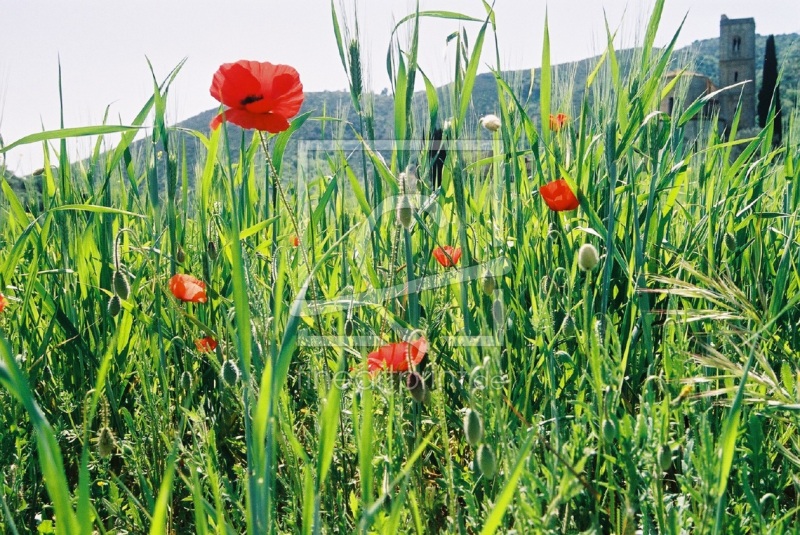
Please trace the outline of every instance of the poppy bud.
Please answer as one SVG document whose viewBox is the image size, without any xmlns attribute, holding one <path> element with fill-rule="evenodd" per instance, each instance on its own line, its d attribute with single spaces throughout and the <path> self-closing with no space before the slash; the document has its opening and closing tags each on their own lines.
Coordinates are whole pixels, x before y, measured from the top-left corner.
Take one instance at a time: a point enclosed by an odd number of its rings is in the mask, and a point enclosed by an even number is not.
<svg viewBox="0 0 800 535">
<path fill-rule="evenodd" d="M 472 446 L 477 446 L 482 441 L 484 433 L 484 429 L 481 417 L 479 413 L 471 409 L 467 409 L 464 417 L 463 426 L 468 443 Z"/>
<path fill-rule="evenodd" d="M 494 278 L 488 270 L 484 275 L 482 282 L 482 290 L 487 296 L 491 296 L 496 288 L 496 284 Z"/>
<path fill-rule="evenodd" d="M 566 336 L 574 336 L 576 331 L 574 319 L 570 315 L 566 315 L 563 320 L 562 325 L 562 330 Z"/>
<path fill-rule="evenodd" d="M 601 319 L 597 319 L 594 326 L 595 330 L 595 335 L 597 339 L 601 342 L 605 340 L 605 322 Z"/>
<path fill-rule="evenodd" d="M 224 382 L 229 386 L 234 386 L 238 382 L 239 378 L 240 372 L 236 364 L 231 360 L 226 360 L 223 364 L 221 370 L 221 376 Z"/>
<path fill-rule="evenodd" d="M 602 424 L 602 432 L 603 438 L 607 443 L 611 443 L 616 439 L 617 435 L 617 430 L 616 425 L 613 420 L 609 419 L 605 419 Z"/>
<path fill-rule="evenodd" d="M 413 399 L 419 403 L 423 403 L 426 397 L 426 386 L 424 380 L 420 374 L 416 372 L 410 372 L 406 378 L 406 386 Z"/>
<path fill-rule="evenodd" d="M 482 443 L 477 452 L 477 463 L 481 472 L 486 478 L 490 479 L 495 476 L 497 469 L 497 463 L 495 455 L 490 446 Z"/>
<path fill-rule="evenodd" d="M 107 458 L 112 454 L 116 448 L 116 444 L 113 433 L 111 431 L 106 425 L 101 429 L 98 441 L 98 452 L 102 458 Z"/>
<path fill-rule="evenodd" d="M 578 264 L 581 270 L 586 271 L 590 271 L 594 269 L 599 262 L 599 255 L 597 250 L 591 243 L 585 243 L 580 248 L 578 252 Z"/>
<path fill-rule="evenodd" d="M 181 375 L 180 380 L 180 385 L 183 390 L 187 392 L 191 389 L 192 383 L 192 376 L 188 371 L 184 371 Z"/>
<path fill-rule="evenodd" d="M 125 300 L 129 297 L 130 290 L 130 286 L 127 278 L 123 272 L 119 271 L 115 271 L 113 276 L 112 283 L 113 281 L 114 292 L 118 295 L 120 299 Z"/>
<path fill-rule="evenodd" d="M 219 254 L 215 241 L 212 240 L 207 243 L 207 254 L 210 260 L 214 261 L 218 258 Z"/>
<path fill-rule="evenodd" d="M 115 317 L 120 313 L 121 309 L 121 303 L 120 299 L 118 295 L 113 295 L 110 299 L 108 303 L 107 309 L 110 316 Z"/>
<path fill-rule="evenodd" d="M 731 251 L 735 251 L 735 250 L 737 246 L 736 240 L 733 234 L 729 232 L 727 232 L 724 238 L 724 242 L 727 248 Z"/>
<path fill-rule="evenodd" d="M 185 260 L 185 252 L 183 248 L 179 245 L 176 251 L 176 260 L 177 262 L 182 264 Z"/>
<path fill-rule="evenodd" d="M 489 114 L 481 118 L 479 122 L 487 131 L 495 132 L 499 130 L 501 126 L 501 122 L 500 118 L 493 114 Z"/>
<path fill-rule="evenodd" d="M 396 216 L 399 223 L 406 229 L 410 229 L 414 221 L 413 208 L 407 196 L 403 195 L 399 200 L 396 211 Z"/>
<path fill-rule="evenodd" d="M 667 445 L 662 445 L 659 449 L 657 456 L 659 466 L 662 471 L 667 471 L 670 467 L 672 463 L 672 452 L 671 448 Z"/>
<path fill-rule="evenodd" d="M 494 323 L 497 328 L 501 328 L 503 325 L 505 317 L 503 304 L 500 299 L 495 299 L 492 305 L 492 315 Z"/>
</svg>

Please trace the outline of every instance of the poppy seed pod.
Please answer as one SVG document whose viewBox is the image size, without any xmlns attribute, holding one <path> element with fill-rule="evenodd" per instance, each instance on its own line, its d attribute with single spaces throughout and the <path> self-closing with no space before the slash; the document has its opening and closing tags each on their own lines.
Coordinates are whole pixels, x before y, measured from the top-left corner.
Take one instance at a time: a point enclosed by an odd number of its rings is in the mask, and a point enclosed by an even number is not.
<svg viewBox="0 0 800 535">
<path fill-rule="evenodd" d="M 468 408 L 464 416 L 463 426 L 467 441 L 471 446 L 475 447 L 482 441 L 484 433 L 484 429 L 481 417 L 479 413 L 471 409 Z"/>
<path fill-rule="evenodd" d="M 597 250 L 591 243 L 585 243 L 580 248 L 578 252 L 578 264 L 581 270 L 586 271 L 590 271 L 594 269 L 599 262 L 599 255 Z"/>
<path fill-rule="evenodd" d="M 410 372 L 406 378 L 406 386 L 413 399 L 419 403 L 423 403 L 426 397 L 426 386 L 424 380 L 420 374 L 416 372 Z"/>
<path fill-rule="evenodd" d="M 478 467 L 484 476 L 489 479 L 493 478 L 496 474 L 497 470 L 497 462 L 496 457 L 491 447 L 486 444 L 481 444 L 477 452 L 477 461 Z"/>
<path fill-rule="evenodd" d="M 399 200 L 396 211 L 397 221 L 406 229 L 410 229 L 414 221 L 413 208 L 407 196 L 403 195 Z"/>
<path fill-rule="evenodd" d="M 115 317 L 120 313 L 121 309 L 121 303 L 120 299 L 118 295 L 113 295 L 110 299 L 108 303 L 107 309 L 110 316 Z"/>
<path fill-rule="evenodd" d="M 127 278 L 124 273 L 118 270 L 114 272 L 112 281 L 113 285 L 114 291 L 119 298 L 123 300 L 127 300 L 129 296 L 130 290 L 130 285 Z"/>
<path fill-rule="evenodd" d="M 493 132 L 497 132 L 501 126 L 501 122 L 500 118 L 492 114 L 490 114 L 485 116 L 480 119 L 480 124 L 487 130 Z"/>
<path fill-rule="evenodd" d="M 240 372 L 236 364 L 231 360 L 226 360 L 223 364 L 221 370 L 221 376 L 224 382 L 229 386 L 233 386 L 239 381 Z"/>
</svg>

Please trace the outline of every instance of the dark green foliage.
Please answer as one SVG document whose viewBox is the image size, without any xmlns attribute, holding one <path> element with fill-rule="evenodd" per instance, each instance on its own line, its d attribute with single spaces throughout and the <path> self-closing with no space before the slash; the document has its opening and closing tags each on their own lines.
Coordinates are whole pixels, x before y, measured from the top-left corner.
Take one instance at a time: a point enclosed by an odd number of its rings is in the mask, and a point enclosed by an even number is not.
<svg viewBox="0 0 800 535">
<path fill-rule="evenodd" d="M 758 96 L 758 110 L 759 126 L 763 128 L 768 122 L 771 107 L 774 99 L 775 105 L 773 138 L 775 143 L 779 143 L 782 136 L 782 110 L 780 96 L 780 88 L 778 82 L 778 63 L 774 36 L 770 35 L 767 39 L 763 67 L 762 84 Z"/>
</svg>

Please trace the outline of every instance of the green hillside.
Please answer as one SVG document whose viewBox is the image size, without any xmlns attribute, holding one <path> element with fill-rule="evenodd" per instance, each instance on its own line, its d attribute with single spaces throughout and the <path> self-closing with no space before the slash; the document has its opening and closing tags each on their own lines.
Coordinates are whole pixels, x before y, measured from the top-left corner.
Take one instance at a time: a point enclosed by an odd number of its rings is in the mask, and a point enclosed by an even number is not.
<svg viewBox="0 0 800 535">
<path fill-rule="evenodd" d="M 287 170 L 292 169 L 296 162 L 296 141 L 330 141 L 337 140 L 356 141 L 358 118 L 347 91 L 307 92 L 301 113 L 311 112 L 311 117 L 293 137 L 292 145 L 286 150 Z M 578 61 L 552 66 L 554 109 L 573 115 L 578 114 L 587 78 L 598 63 L 600 55 Z M 780 65 L 784 69 L 781 90 L 785 118 L 797 104 L 800 83 L 800 34 L 793 33 L 775 36 Z M 718 78 L 718 37 L 698 41 L 674 52 L 672 69 L 687 67 L 708 76 L 716 82 Z M 212 109 L 198 114 L 177 124 L 174 134 L 175 141 L 186 150 L 188 176 L 195 176 L 195 153 L 200 147 L 199 141 L 185 130 L 209 131 L 209 123 L 218 110 Z M 527 105 L 532 118 L 537 121 L 538 114 L 534 108 L 539 99 L 540 73 L 536 70 L 504 71 L 503 78 Z M 476 76 L 470 112 L 475 125 L 478 118 L 489 113 L 498 113 L 496 80 L 491 72 Z M 393 119 L 394 99 L 390 94 L 371 94 L 374 111 L 374 131 L 376 140 L 392 140 L 394 131 Z M 152 146 L 146 139 L 132 144 L 131 150 L 134 160 L 141 164 L 152 155 Z M 440 101 L 439 124 L 450 115 L 449 96 L 452 90 L 448 85 L 438 88 Z M 415 117 L 427 117 L 425 92 L 419 92 L 415 101 Z M 246 146 L 251 142 L 252 133 L 246 131 L 242 139 L 240 129 L 232 125 L 229 131 L 232 142 L 238 143 L 243 139 Z M 627 70 L 636 50 L 628 49 L 616 52 L 622 70 Z M 756 35 L 756 58 L 763 58 L 766 36 Z M 21 193 L 26 190 L 24 180 L 13 180 L 15 190 Z M 762 63 L 756 60 L 757 85 L 760 86 Z M 429 126 L 418 121 L 421 131 Z"/>
</svg>

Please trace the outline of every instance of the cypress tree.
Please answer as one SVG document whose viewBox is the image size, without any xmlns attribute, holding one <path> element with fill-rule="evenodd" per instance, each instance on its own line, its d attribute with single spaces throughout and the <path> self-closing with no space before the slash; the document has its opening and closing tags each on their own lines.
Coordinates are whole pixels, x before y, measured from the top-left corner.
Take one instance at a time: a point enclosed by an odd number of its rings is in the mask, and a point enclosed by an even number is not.
<svg viewBox="0 0 800 535">
<path fill-rule="evenodd" d="M 780 98 L 780 89 L 778 83 L 778 65 L 775 45 L 774 36 L 770 35 L 767 40 L 763 68 L 762 85 L 758 97 L 758 108 L 759 126 L 763 128 L 766 125 L 771 105 L 774 97 L 775 107 L 775 114 L 773 136 L 775 143 L 779 143 L 782 136 L 782 114 Z"/>
</svg>

